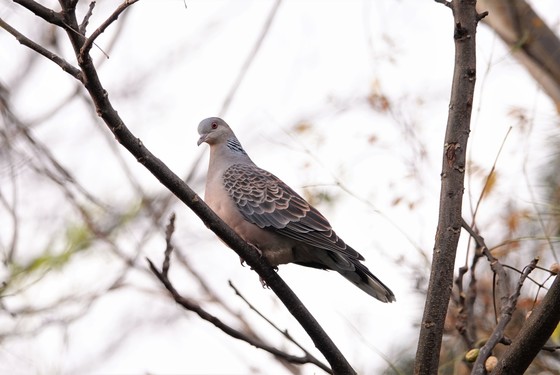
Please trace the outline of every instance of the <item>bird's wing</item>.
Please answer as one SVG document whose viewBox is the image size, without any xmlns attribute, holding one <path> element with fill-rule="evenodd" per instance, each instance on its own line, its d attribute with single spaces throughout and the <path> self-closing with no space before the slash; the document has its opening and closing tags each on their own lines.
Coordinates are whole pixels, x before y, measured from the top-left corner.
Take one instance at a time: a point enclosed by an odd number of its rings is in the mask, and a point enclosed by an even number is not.
<svg viewBox="0 0 560 375">
<path fill-rule="evenodd" d="M 326 250 L 358 260 L 363 260 L 362 255 L 345 244 L 332 229 L 330 224 L 324 216 L 286 184 L 274 175 L 252 164 L 234 164 L 227 169 L 223 176 L 224 187 L 245 219 L 261 228 L 271 230 L 310 246 Z"/>
</svg>

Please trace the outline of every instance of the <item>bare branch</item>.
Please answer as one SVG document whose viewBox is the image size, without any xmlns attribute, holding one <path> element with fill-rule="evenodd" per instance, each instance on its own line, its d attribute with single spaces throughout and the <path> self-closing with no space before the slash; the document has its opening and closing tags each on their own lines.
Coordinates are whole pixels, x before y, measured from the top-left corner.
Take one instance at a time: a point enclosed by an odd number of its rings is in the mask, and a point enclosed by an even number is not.
<svg viewBox="0 0 560 375">
<path fill-rule="evenodd" d="M 96 4 L 96 2 L 95 1 L 91 1 L 89 5 L 88 11 L 84 17 L 83 21 L 82 22 L 79 26 L 78 30 L 81 34 L 85 35 L 86 29 L 89 23 L 89 20 L 93 13 L 93 10 Z"/>
<path fill-rule="evenodd" d="M 0 28 L 2 28 L 15 37 L 18 42 L 23 45 L 31 49 L 50 60 L 61 67 L 65 71 L 78 80 L 82 81 L 81 71 L 56 54 L 46 49 L 40 45 L 34 42 L 25 36 L 0 18 Z"/>
<path fill-rule="evenodd" d="M 174 249 L 171 240 L 173 234 L 175 229 L 175 219 L 176 217 L 174 213 L 172 213 L 169 219 L 169 222 L 166 228 L 165 234 L 166 234 L 165 238 L 166 242 L 166 248 L 164 254 L 164 261 L 162 267 L 162 274 L 166 279 L 168 276 L 168 272 L 170 264 L 170 257 L 173 250 Z"/>
<path fill-rule="evenodd" d="M 16 3 L 19 4 L 25 8 L 32 12 L 37 16 L 43 19 L 49 23 L 53 24 L 62 28 L 67 27 L 64 23 L 63 18 L 61 14 L 34 1 L 30 0 L 12 0 Z"/>
<path fill-rule="evenodd" d="M 465 266 L 460 268 L 455 283 L 457 286 L 458 291 L 457 304 L 459 308 L 457 318 L 457 322 L 455 326 L 461 336 L 469 348 L 474 347 L 477 340 L 476 334 L 477 330 L 475 325 L 476 321 L 474 317 L 474 306 L 477 295 L 477 280 L 475 270 L 479 260 L 482 256 L 481 246 L 477 243 L 477 248 L 472 260 L 471 267 Z M 470 282 L 466 291 L 464 290 L 463 283 L 464 275 L 470 270 Z"/>
<path fill-rule="evenodd" d="M 510 295 L 507 281 L 508 277 L 503 265 L 495 258 L 489 250 L 485 243 L 484 238 L 482 237 L 474 230 L 468 225 L 464 219 L 462 219 L 462 226 L 471 236 L 480 247 L 482 252 L 486 257 L 490 263 L 491 268 L 494 273 L 499 281 L 497 285 L 498 291 L 498 296 L 502 299 L 507 299 Z"/>
<path fill-rule="evenodd" d="M 477 14 L 477 21 L 481 21 L 482 20 L 489 15 L 489 12 L 488 11 L 484 11 L 482 12 Z"/>
<path fill-rule="evenodd" d="M 503 139 L 495 158 L 491 168 L 489 172 L 486 176 L 484 185 L 480 193 L 475 206 L 474 210 L 472 214 L 472 226 L 475 227 L 474 222 L 475 224 L 476 217 L 481 203 L 484 197 L 488 192 L 488 188 L 496 169 L 497 164 L 503 149 L 510 134 L 513 128 L 514 127 L 510 126 Z"/>
</svg>

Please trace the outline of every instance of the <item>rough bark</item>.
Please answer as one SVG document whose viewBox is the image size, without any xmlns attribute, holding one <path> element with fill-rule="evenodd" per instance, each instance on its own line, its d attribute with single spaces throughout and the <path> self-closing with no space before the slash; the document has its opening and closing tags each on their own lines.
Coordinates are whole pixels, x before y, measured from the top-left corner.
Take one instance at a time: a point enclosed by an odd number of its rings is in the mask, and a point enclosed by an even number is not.
<svg viewBox="0 0 560 375">
<path fill-rule="evenodd" d="M 443 158 L 438 226 L 433 253 L 431 273 L 416 355 L 414 373 L 429 375 L 438 373 L 440 350 L 446 316 L 451 293 L 456 252 L 462 225 L 462 200 L 463 196 L 467 143 L 470 130 L 470 122 L 476 75 L 476 57 L 475 42 L 476 28 L 480 17 L 475 8 L 476 0 L 455 0 L 451 2 L 440 1 L 452 9 L 454 22 L 455 60 L 448 119 L 443 150 Z"/>
</svg>

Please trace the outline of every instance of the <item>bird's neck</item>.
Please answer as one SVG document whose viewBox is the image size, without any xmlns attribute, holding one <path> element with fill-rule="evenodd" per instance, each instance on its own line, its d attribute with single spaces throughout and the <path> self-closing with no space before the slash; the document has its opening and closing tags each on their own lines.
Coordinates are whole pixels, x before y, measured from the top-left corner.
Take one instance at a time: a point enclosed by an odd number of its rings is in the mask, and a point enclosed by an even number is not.
<svg viewBox="0 0 560 375">
<path fill-rule="evenodd" d="M 209 170 L 221 174 L 233 164 L 242 163 L 253 163 L 239 142 L 236 138 L 229 138 L 223 146 L 217 145 L 212 146 L 210 150 L 210 158 L 209 162 L 210 166 Z"/>
<path fill-rule="evenodd" d="M 242 155 L 247 156 L 247 154 L 240 143 L 236 138 L 231 138 L 226 141 L 226 148 L 234 154 L 238 154 Z"/>
</svg>

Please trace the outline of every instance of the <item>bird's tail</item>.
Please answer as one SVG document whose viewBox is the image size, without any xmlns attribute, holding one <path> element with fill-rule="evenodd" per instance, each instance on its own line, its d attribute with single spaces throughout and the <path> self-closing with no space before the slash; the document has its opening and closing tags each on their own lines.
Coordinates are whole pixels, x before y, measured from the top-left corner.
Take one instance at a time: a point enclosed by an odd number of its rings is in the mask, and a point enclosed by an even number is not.
<svg viewBox="0 0 560 375">
<path fill-rule="evenodd" d="M 335 269 L 338 272 L 348 280 L 368 294 L 384 303 L 397 301 L 392 291 L 370 272 L 369 269 L 358 260 L 351 260 L 354 266 L 354 270 L 342 269 Z"/>
<path fill-rule="evenodd" d="M 296 254 L 300 257 L 294 263 L 304 266 L 335 271 L 339 273 L 352 283 L 368 294 L 385 303 L 397 301 L 392 291 L 375 276 L 370 271 L 365 265 L 360 262 L 361 256 L 356 252 L 359 257 L 352 257 L 338 252 L 328 251 L 321 249 L 301 247 Z"/>
</svg>

